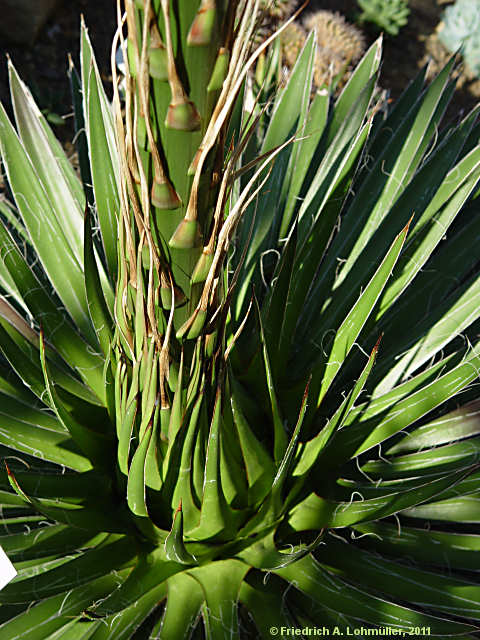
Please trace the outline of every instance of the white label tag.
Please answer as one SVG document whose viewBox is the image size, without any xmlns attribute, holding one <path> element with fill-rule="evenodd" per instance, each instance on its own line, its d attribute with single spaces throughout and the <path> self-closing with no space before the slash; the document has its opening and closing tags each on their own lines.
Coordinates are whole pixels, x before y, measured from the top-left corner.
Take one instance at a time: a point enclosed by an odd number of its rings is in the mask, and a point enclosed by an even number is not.
<svg viewBox="0 0 480 640">
<path fill-rule="evenodd" d="M 0 590 L 4 588 L 17 574 L 17 572 L 7 556 L 0 545 Z"/>
</svg>

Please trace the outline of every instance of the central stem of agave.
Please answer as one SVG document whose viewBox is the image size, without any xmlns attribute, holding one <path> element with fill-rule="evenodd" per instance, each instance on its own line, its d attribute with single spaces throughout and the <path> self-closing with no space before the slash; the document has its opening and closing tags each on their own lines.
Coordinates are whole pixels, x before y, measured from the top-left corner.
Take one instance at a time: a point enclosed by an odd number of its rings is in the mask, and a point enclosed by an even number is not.
<svg viewBox="0 0 480 640">
<path fill-rule="evenodd" d="M 117 327 L 112 362 L 115 379 L 118 468 L 130 511 L 143 531 L 169 530 L 174 522 L 194 538 L 231 535 L 231 528 L 214 524 L 214 514 L 227 499 L 220 490 L 210 509 L 210 522 L 205 524 L 209 489 L 219 478 L 220 432 L 225 421 L 224 399 L 227 370 L 225 360 L 228 280 L 223 266 L 236 217 L 224 216 L 239 153 L 224 164 L 224 149 L 233 105 L 243 77 L 252 23 L 251 15 L 236 16 L 236 2 L 214 1 L 126 0 L 126 15 L 120 21 L 115 46 L 121 46 L 126 63 L 124 96 L 115 82 L 114 108 L 122 176 L 118 274 L 115 307 Z M 247 2 L 250 11 L 256 12 L 258 1 Z"/>
</svg>

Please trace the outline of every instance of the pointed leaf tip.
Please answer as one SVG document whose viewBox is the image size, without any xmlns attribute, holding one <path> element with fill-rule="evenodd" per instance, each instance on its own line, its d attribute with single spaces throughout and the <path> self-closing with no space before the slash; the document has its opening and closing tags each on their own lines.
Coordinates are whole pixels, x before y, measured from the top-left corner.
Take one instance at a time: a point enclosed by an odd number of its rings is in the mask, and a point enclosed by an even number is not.
<svg viewBox="0 0 480 640">
<path fill-rule="evenodd" d="M 379 336 L 372 350 L 371 355 L 372 356 L 377 354 L 378 352 L 379 347 L 384 335 L 383 331 Z"/>
</svg>

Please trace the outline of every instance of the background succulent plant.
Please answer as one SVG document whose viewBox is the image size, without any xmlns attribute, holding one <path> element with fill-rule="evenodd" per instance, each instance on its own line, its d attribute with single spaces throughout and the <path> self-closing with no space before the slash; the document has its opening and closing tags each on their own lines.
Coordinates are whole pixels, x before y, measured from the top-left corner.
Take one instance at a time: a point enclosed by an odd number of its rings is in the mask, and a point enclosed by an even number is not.
<svg viewBox="0 0 480 640">
<path fill-rule="evenodd" d="M 439 33 L 439 37 L 442 43 L 446 46 L 448 50 L 454 53 L 460 50 L 468 67 L 477 75 L 480 75 L 480 2 L 477 0 L 457 0 L 455 3 L 447 7 L 443 13 L 442 20 L 442 25 Z"/>
<path fill-rule="evenodd" d="M 454 126 L 440 127 L 452 91 L 451 62 L 427 88 L 424 69 L 394 106 L 374 102 L 381 43 L 372 44 L 335 102 L 324 89 L 310 99 L 316 51 L 315 34 L 310 34 L 286 84 L 279 91 L 272 61 L 267 56 L 260 96 L 249 95 L 253 83 L 246 77 L 260 54 L 249 51 L 259 3 L 251 0 L 238 16 L 227 2 L 169 2 L 126 2 L 126 32 L 116 34 L 127 62 L 125 104 L 120 103 L 115 65 L 113 109 L 103 90 L 86 30 L 82 30 L 81 78 L 71 69 L 82 176 L 80 183 L 25 86 L 9 65 L 16 127 L 0 109 L 0 148 L 15 204 L 1 208 L 0 241 L 1 449 L 6 465 L 0 476 L 3 533 L 0 542 L 19 570 L 17 579 L 0 592 L 1 639 L 271 638 L 270 628 L 314 626 L 419 629 L 432 636 L 472 638 L 480 615 L 480 588 L 470 573 L 478 568 L 477 508 L 480 423 L 478 403 L 480 284 L 476 247 L 480 157 L 478 108 Z"/>
<path fill-rule="evenodd" d="M 356 0 L 362 11 L 359 17 L 361 22 L 369 22 L 374 24 L 381 30 L 393 36 L 397 35 L 400 28 L 407 24 L 410 11 L 408 7 L 408 0 Z"/>
</svg>

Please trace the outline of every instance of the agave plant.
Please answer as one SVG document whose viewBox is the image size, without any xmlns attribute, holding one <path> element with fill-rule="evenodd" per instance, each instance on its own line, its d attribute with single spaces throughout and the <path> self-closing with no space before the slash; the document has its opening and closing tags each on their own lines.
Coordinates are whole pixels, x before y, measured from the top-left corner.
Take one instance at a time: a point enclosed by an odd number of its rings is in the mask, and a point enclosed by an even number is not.
<svg viewBox="0 0 480 640">
<path fill-rule="evenodd" d="M 5 466 L 1 476 L 2 545 L 19 573 L 0 593 L 1 639 L 254 638 L 301 633 L 305 627 L 322 626 L 336 635 L 367 633 L 471 638 L 480 617 L 480 588 L 471 576 L 479 568 L 478 505 L 479 408 L 475 386 L 480 365 L 478 260 L 475 251 L 480 222 L 476 214 L 480 165 L 478 109 L 456 124 L 441 127 L 442 116 L 455 88 L 449 78 L 452 61 L 427 88 L 424 69 L 393 105 L 375 102 L 381 41 L 369 48 L 335 103 L 323 89 L 310 100 L 316 37 L 311 33 L 286 83 L 276 85 L 274 35 L 252 52 L 259 0 L 236 4 L 225 0 L 127 1 L 112 50 L 120 46 L 126 62 L 124 98 L 114 66 L 113 106 L 105 96 L 86 29 L 82 29 L 81 75 L 71 68 L 81 180 L 77 177 L 37 106 L 10 63 L 10 80 L 16 127 L 0 110 L 0 148 L 15 206 L 3 202 L 0 235 L 1 448 Z M 252 96 L 254 66 L 255 72 L 261 92 Z"/>
</svg>

